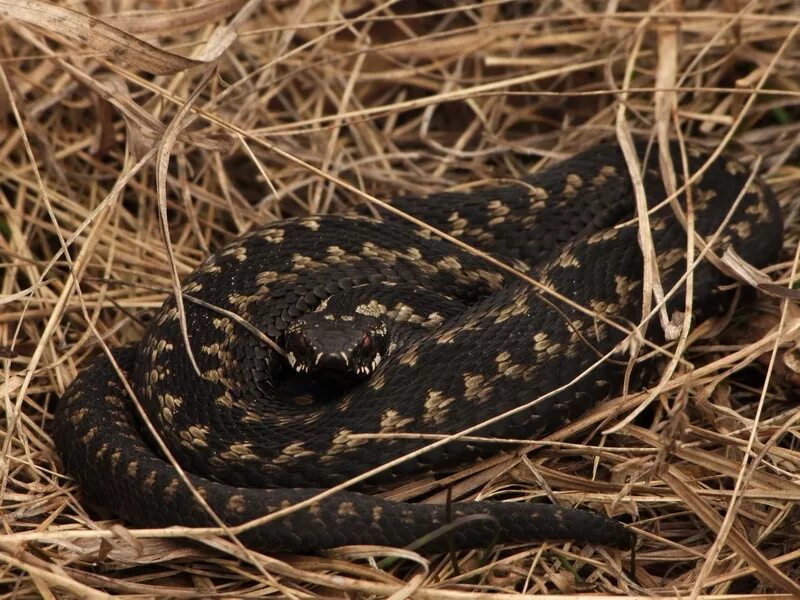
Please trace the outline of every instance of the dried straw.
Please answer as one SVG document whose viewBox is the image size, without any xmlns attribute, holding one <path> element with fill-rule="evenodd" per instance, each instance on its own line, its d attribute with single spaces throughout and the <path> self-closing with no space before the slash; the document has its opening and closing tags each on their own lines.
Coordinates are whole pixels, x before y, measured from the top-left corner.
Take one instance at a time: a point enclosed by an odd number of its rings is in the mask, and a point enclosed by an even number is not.
<svg viewBox="0 0 800 600">
<path fill-rule="evenodd" d="M 159 4 L 157 10 L 134 10 L 136 2 L 50 4 L 41 0 L 1 0 L 0 110 L 4 116 L 0 141 L 0 357 L 2 363 L 0 593 L 13 598 L 64 597 L 379 597 L 463 600 L 519 594 L 607 597 L 786 598 L 799 594 L 800 415 L 793 390 L 800 381 L 800 315 L 791 286 L 797 264 L 798 141 L 800 137 L 800 6 L 797 1 L 639 2 L 514 1 L 464 2 L 261 2 L 237 0 Z M 542 441 L 502 440 L 498 456 L 440 480 L 421 477 L 385 495 L 400 500 L 463 498 L 544 499 L 603 511 L 630 520 L 641 535 L 634 580 L 626 574 L 630 557 L 615 551 L 566 543 L 535 544 L 435 558 L 384 548 L 345 548 L 316 557 L 260 555 L 235 544 L 220 530 L 128 529 L 109 513 L 90 507 L 61 468 L 48 433 L 54 403 L 90 356 L 140 338 L 145 318 L 208 252 L 259 224 L 291 215 L 333 212 L 391 195 L 447 189 L 534 171 L 603 139 L 616 139 L 627 149 L 632 134 L 672 137 L 736 155 L 767 178 L 782 202 L 787 224 L 784 261 L 756 274 L 731 255 L 710 258 L 763 290 L 756 303 L 736 306 L 727 317 L 692 329 L 668 321 L 655 265 L 648 263 L 645 282 L 654 292 L 651 314 L 673 329 L 675 344 L 639 350 L 664 354 L 664 370 L 649 392 L 633 388 Z M 668 190 L 683 166 L 661 158 Z M 648 221 L 640 215 L 642 245 L 649 248 Z M 689 252 L 698 258 L 707 251 L 700 242 Z"/>
</svg>

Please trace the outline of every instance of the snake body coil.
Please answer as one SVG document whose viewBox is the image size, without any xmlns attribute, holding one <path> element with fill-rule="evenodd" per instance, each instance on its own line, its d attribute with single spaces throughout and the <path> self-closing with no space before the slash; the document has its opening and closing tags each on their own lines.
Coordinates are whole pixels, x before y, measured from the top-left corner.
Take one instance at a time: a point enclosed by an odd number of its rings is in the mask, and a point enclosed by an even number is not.
<svg viewBox="0 0 800 600">
<path fill-rule="evenodd" d="M 562 296 L 544 295 L 519 278 L 497 271 L 486 261 L 400 219 L 330 216 L 285 220 L 256 229 L 208 258 L 184 283 L 185 302 L 189 338 L 201 375 L 195 374 L 182 339 L 175 301 L 167 300 L 139 344 L 114 353 L 151 423 L 204 500 L 225 523 L 234 526 L 305 500 L 323 490 L 430 443 L 401 433 L 451 434 L 515 409 L 477 432 L 481 436 L 534 439 L 571 420 L 616 390 L 624 374 L 624 360 L 598 360 L 621 343 L 642 312 L 642 265 L 632 188 L 624 159 L 618 148 L 605 144 L 511 186 L 395 200 L 393 204 L 461 240 L 516 265 Z M 429 550 L 548 538 L 568 538 L 625 547 L 631 539 L 623 525 L 587 511 L 511 502 L 458 502 L 449 506 L 396 503 L 348 490 L 317 501 L 294 513 L 244 531 L 243 542 L 267 551 L 305 551 L 349 544 L 407 545 L 460 515 L 484 514 L 427 544 Z M 170 464 L 157 452 L 107 357 L 99 357 L 73 383 L 58 403 L 53 434 L 64 463 L 89 497 L 100 500 L 137 525 L 215 525 Z M 279 343 L 292 322 L 314 310 L 325 298 L 361 293 L 357 306 L 393 325 L 412 326 L 413 332 L 395 343 L 373 374 L 332 400 L 286 395 L 281 391 L 286 361 L 238 322 L 231 312 Z M 744 192 L 749 174 L 739 163 L 720 157 L 690 189 L 699 234 L 708 238 L 720 228 L 713 250 L 732 246 L 746 261 L 761 267 L 776 259 L 783 233 L 779 211 L 771 191 L 757 180 Z M 649 215 L 662 283 L 669 291 L 685 272 L 686 234 L 668 202 Z M 369 480 L 381 485 L 408 474 L 461 463 L 492 449 L 456 440 L 404 462 Z M 723 310 L 728 297 L 717 290 L 727 279 L 705 260 L 693 272 L 694 306 L 698 319 Z M 666 197 L 653 155 L 642 172 L 651 209 Z M 682 287 L 667 304 L 670 314 L 684 306 Z M 689 172 L 695 172 L 707 157 L 689 153 Z M 407 290 L 429 290 L 422 302 Z M 682 164 L 679 149 L 671 148 L 675 165 Z M 649 338 L 659 340 L 655 325 Z"/>
</svg>

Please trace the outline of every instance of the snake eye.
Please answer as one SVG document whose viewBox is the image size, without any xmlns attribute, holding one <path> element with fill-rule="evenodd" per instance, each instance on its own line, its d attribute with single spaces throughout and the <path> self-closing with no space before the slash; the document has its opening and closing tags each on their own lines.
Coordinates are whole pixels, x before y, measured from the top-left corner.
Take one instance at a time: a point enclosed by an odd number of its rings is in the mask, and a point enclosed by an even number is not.
<svg viewBox="0 0 800 600">
<path fill-rule="evenodd" d="M 287 358 L 291 366 L 298 370 L 302 369 L 307 360 L 310 353 L 310 346 L 308 341 L 302 331 L 294 329 L 288 331 L 285 342 L 285 349 L 287 353 Z"/>
<path fill-rule="evenodd" d="M 365 352 L 370 352 L 373 347 L 372 339 L 369 334 L 365 334 L 362 339 L 360 344 L 360 348 Z"/>
</svg>

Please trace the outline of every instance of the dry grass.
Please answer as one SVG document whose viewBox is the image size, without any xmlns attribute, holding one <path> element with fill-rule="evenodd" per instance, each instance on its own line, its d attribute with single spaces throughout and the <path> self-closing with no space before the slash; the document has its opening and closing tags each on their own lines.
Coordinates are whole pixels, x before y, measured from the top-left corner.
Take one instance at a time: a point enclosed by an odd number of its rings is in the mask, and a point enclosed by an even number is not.
<svg viewBox="0 0 800 600">
<path fill-rule="evenodd" d="M 800 424 L 794 387 L 800 378 L 798 311 L 767 296 L 681 338 L 682 359 L 673 361 L 656 393 L 635 393 L 606 402 L 588 416 L 539 445 L 508 444 L 508 453 L 444 481 L 420 480 L 390 494 L 396 498 L 445 497 L 445 485 L 457 496 L 549 497 L 626 516 L 642 534 L 634 582 L 624 574 L 629 557 L 617 552 L 568 544 L 544 544 L 466 553 L 429 562 L 416 556 L 383 564 L 381 549 L 346 549 L 321 557 L 243 555 L 223 537 L 195 546 L 169 532 L 127 530 L 107 515 L 86 510 L 72 481 L 62 474 L 47 431 L 53 404 L 101 342 L 116 347 L 141 337 L 144 316 L 161 303 L 175 273 L 184 277 L 206 253 L 257 224 L 290 215 L 342 210 L 367 193 L 378 197 L 443 189 L 478 180 L 516 176 L 600 141 L 634 133 L 675 135 L 761 163 L 761 170 L 779 195 L 789 225 L 784 260 L 766 271 L 785 286 L 795 266 L 800 116 L 800 3 L 791 1 L 645 2 L 373 2 L 358 0 L 251 3 L 229 0 L 201 3 L 71 2 L 72 14 L 43 3 L 1 0 L 0 124 L 0 361 L 2 365 L 0 593 L 16 598 L 123 595 L 130 597 L 328 597 L 383 596 L 465 600 L 486 593 L 570 593 L 775 598 L 797 594 L 800 575 Z M 646 419 L 625 425 L 625 416 L 649 399 Z M 173 248 L 167 252 L 158 222 L 162 208 Z M 87 21 L 86 14 L 104 19 L 108 27 Z"/>
</svg>

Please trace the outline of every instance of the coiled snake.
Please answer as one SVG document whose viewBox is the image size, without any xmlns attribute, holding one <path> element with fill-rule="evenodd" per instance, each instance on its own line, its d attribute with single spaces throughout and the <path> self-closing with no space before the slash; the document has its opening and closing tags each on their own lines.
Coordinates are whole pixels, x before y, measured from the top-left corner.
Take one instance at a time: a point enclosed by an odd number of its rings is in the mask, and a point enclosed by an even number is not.
<svg viewBox="0 0 800 600">
<path fill-rule="evenodd" d="M 150 421 L 210 507 L 226 524 L 237 525 L 309 498 L 334 485 L 430 443 L 401 433 L 452 434 L 520 406 L 520 410 L 479 430 L 481 436 L 536 439 L 577 416 L 618 389 L 626 360 L 607 360 L 557 394 L 546 394 L 572 381 L 625 339 L 624 329 L 642 318 L 642 266 L 632 189 L 624 157 L 616 146 L 603 144 L 514 185 L 394 200 L 394 205 L 457 238 L 516 265 L 586 311 L 491 266 L 485 260 L 396 217 L 332 216 L 290 219 L 257 228 L 208 258 L 184 283 L 184 295 L 205 302 L 185 301 L 190 342 L 201 376 L 195 374 L 183 343 L 174 299 L 165 301 L 140 343 L 114 353 Z M 307 551 L 349 544 L 408 545 L 457 516 L 483 514 L 424 546 L 428 550 L 564 537 L 625 547 L 632 541 L 625 526 L 589 511 L 514 502 L 459 502 L 449 505 L 395 503 L 356 491 L 343 491 L 241 534 L 244 543 L 268 551 Z M 176 472 L 156 449 L 105 355 L 81 373 L 58 402 L 53 436 L 65 465 L 87 493 L 139 526 L 215 525 Z M 715 161 L 691 190 L 698 234 L 708 237 L 723 225 L 713 250 L 731 246 L 747 261 L 760 267 L 776 259 L 783 234 L 779 210 L 771 191 L 756 179 L 742 195 L 749 173 L 738 163 L 723 157 Z M 309 330 L 328 323 L 338 332 L 359 313 L 373 323 L 356 334 L 358 351 L 374 351 L 353 367 L 360 378 L 336 384 L 340 389 L 332 399 L 318 394 L 335 386 L 326 379 L 292 388 L 287 361 L 234 318 L 233 314 L 282 345 L 293 321 L 315 319 Z M 664 289 L 669 290 L 685 272 L 686 233 L 668 202 L 651 213 L 651 227 Z M 491 447 L 455 440 L 370 479 L 371 488 L 408 474 L 459 464 L 492 451 Z M 698 319 L 721 311 L 728 298 L 717 289 L 728 280 L 705 260 L 694 271 L 694 304 Z M 652 148 L 642 175 L 653 210 L 665 197 Z M 300 362 L 309 340 L 300 340 L 290 352 L 291 362 Z M 695 172 L 707 157 L 690 151 L 688 172 Z M 684 308 L 682 289 L 667 305 L 670 312 Z M 325 362 L 316 350 L 307 352 L 311 365 Z M 371 327 L 387 328 L 389 338 L 380 340 Z M 330 344 L 353 344 L 335 333 Z M 677 145 L 671 149 L 676 166 L 682 164 Z M 659 340 L 658 326 L 650 326 L 650 339 Z"/>
</svg>

